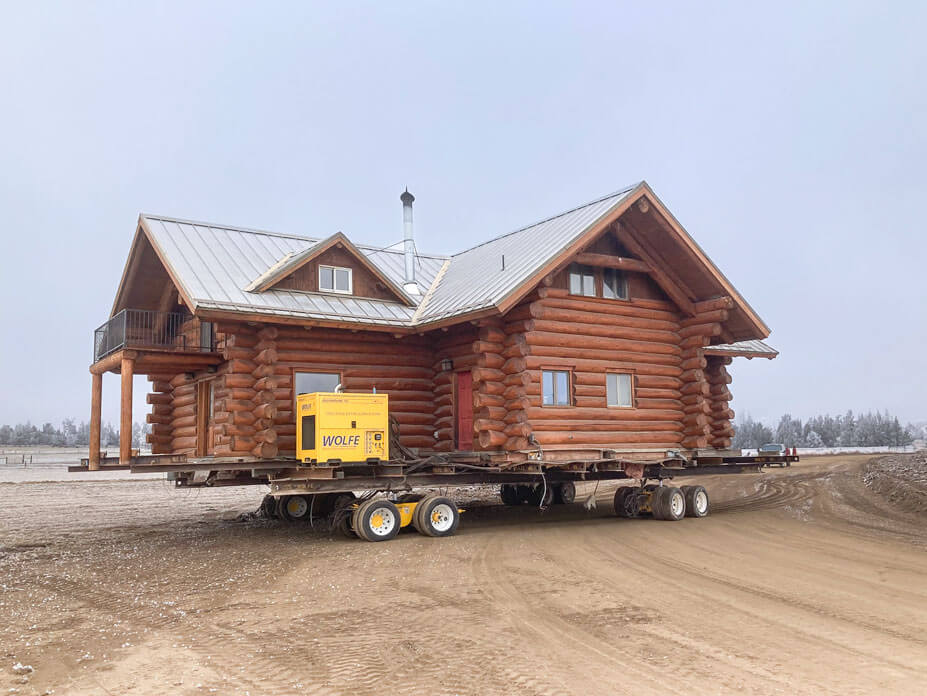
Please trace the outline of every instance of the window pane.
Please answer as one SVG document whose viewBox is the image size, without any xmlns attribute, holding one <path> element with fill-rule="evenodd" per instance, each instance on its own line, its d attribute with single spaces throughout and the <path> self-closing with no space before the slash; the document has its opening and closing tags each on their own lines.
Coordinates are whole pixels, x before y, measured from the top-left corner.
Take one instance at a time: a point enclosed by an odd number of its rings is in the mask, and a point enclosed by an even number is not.
<svg viewBox="0 0 927 696">
<path fill-rule="evenodd" d="M 618 405 L 628 407 L 632 406 L 631 391 L 631 374 L 620 374 L 616 375 L 618 379 Z"/>
<path fill-rule="evenodd" d="M 618 404 L 618 398 L 617 391 L 618 393 L 617 379 L 618 375 L 610 373 L 606 374 L 607 398 L 607 404 L 611 406 Z"/>
<path fill-rule="evenodd" d="M 624 275 L 622 272 L 616 269 L 606 269 L 604 277 L 603 292 L 603 297 L 614 299 L 627 299 L 627 288 Z"/>
<path fill-rule="evenodd" d="M 548 371 L 544 371 L 542 374 L 542 382 L 543 404 L 546 405 L 554 405 L 554 396 L 553 377 L 552 373 Z"/>
<path fill-rule="evenodd" d="M 334 269 L 327 267 L 320 267 L 320 290 L 334 290 L 334 277 L 333 279 Z"/>
<path fill-rule="evenodd" d="M 594 297 L 596 293 L 595 290 L 595 278 L 593 274 L 589 273 L 583 273 L 583 295 L 587 296 Z"/>
<path fill-rule="evenodd" d="M 348 269 L 335 269 L 335 289 L 339 291 L 350 292 L 350 273 Z"/>
<path fill-rule="evenodd" d="M 568 373 L 559 371 L 554 373 L 555 377 L 555 404 L 560 405 L 569 405 L 569 400 Z"/>
<path fill-rule="evenodd" d="M 579 272 L 571 271 L 569 276 L 570 288 L 570 293 L 576 295 L 582 295 L 582 276 Z"/>
<path fill-rule="evenodd" d="M 320 392 L 333 392 L 335 388 L 340 382 L 340 375 L 331 373 L 322 373 L 296 372 L 294 375 L 294 390 L 296 395 L 300 394 Z"/>
</svg>

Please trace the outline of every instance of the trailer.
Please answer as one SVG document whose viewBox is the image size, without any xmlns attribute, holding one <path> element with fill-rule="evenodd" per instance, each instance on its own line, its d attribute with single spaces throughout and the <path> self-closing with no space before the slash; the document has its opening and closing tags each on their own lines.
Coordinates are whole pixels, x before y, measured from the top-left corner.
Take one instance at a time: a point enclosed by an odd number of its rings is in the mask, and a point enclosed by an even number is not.
<svg viewBox="0 0 927 696">
<path fill-rule="evenodd" d="M 498 485 L 501 503 L 511 506 L 527 504 L 539 507 L 574 503 L 576 482 L 634 480 L 634 485 L 618 487 L 613 500 L 614 514 L 624 518 L 646 517 L 670 521 L 708 516 L 711 505 L 708 491 L 701 485 L 674 486 L 674 479 L 710 475 L 756 472 L 763 467 L 799 461 L 795 453 L 746 457 L 738 450 L 670 450 L 650 459 L 630 458 L 608 450 L 579 450 L 565 457 L 560 453 L 549 456 L 540 448 L 526 453 L 520 461 L 483 452 L 419 452 L 401 445 L 396 420 L 389 421 L 387 395 L 334 393 L 301 394 L 298 401 L 298 457 L 265 459 L 211 457 L 187 459 L 185 455 L 159 455 L 134 458 L 127 467 L 116 458 L 104 458 L 98 470 L 127 470 L 133 473 L 165 473 L 178 489 L 246 485 L 269 485 L 270 492 L 262 504 L 263 515 L 293 522 L 308 521 L 371 542 L 391 540 L 405 527 L 412 527 L 422 534 L 435 537 L 452 536 L 459 528 L 461 511 L 452 495 L 428 495 L 417 492 L 428 488 L 452 489 L 475 485 Z M 389 460 L 374 455 L 384 450 L 383 441 L 389 441 Z M 339 446 L 354 457 L 343 461 L 337 455 Z M 89 471 L 89 459 L 71 471 Z"/>
</svg>

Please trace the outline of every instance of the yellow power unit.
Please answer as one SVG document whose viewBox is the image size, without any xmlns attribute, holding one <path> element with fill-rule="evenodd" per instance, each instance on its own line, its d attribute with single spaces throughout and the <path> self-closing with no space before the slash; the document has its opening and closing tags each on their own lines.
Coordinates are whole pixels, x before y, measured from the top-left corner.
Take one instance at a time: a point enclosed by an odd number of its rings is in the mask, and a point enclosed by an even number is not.
<svg viewBox="0 0 927 696">
<path fill-rule="evenodd" d="M 367 393 L 318 393 L 302 394 L 297 397 L 297 457 L 300 462 L 321 464 L 332 463 L 365 462 L 369 460 L 387 460 L 389 456 L 388 433 L 388 395 Z"/>
</svg>

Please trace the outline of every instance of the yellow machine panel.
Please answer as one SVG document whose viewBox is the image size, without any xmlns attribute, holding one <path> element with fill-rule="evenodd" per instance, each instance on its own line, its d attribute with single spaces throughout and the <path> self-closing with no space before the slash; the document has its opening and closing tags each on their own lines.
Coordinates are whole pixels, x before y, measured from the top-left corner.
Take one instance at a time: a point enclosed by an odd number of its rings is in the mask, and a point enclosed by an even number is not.
<svg viewBox="0 0 927 696">
<path fill-rule="evenodd" d="M 297 397 L 297 459 L 302 463 L 353 462 L 365 462 L 371 459 L 389 459 L 388 432 L 388 395 L 365 393 L 334 393 L 318 392 L 310 394 L 302 394 Z"/>
</svg>

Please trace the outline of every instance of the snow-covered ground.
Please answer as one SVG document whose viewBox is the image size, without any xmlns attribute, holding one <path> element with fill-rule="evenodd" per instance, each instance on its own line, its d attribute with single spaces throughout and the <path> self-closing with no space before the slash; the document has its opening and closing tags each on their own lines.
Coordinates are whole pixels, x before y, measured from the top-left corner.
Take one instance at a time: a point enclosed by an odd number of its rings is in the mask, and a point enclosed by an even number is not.
<svg viewBox="0 0 927 696">
<path fill-rule="evenodd" d="M 797 448 L 797 455 L 802 456 L 845 454 L 891 454 L 912 453 L 919 449 L 914 446 L 908 446 L 906 447 L 833 447 L 811 448 Z M 757 454 L 757 449 L 742 449 L 743 456 L 752 456 Z"/>
</svg>

